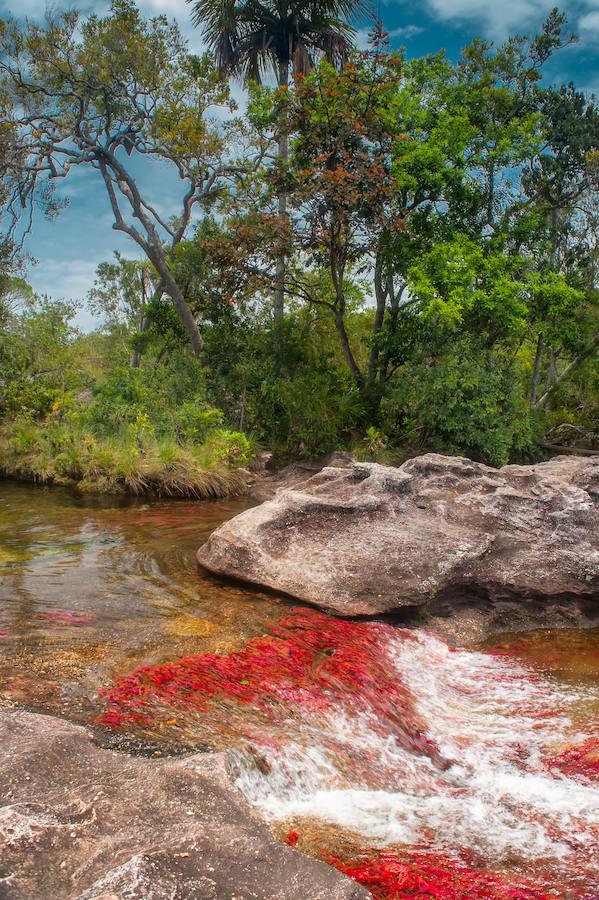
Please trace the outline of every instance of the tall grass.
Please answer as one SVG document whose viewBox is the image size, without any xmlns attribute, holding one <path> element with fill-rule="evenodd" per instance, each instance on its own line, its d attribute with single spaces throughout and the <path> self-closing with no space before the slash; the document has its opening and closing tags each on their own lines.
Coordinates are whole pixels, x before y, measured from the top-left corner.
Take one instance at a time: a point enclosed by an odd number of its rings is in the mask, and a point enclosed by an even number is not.
<svg viewBox="0 0 599 900">
<path fill-rule="evenodd" d="M 0 474 L 34 482 L 74 485 L 84 492 L 150 494 L 163 497 L 216 498 L 241 494 L 247 489 L 249 477 L 247 472 L 217 437 L 201 445 L 180 445 L 173 439 L 133 441 L 121 435 L 110 438 L 102 438 L 83 428 L 53 422 L 40 424 L 25 422 L 9 422 L 0 428 Z"/>
</svg>

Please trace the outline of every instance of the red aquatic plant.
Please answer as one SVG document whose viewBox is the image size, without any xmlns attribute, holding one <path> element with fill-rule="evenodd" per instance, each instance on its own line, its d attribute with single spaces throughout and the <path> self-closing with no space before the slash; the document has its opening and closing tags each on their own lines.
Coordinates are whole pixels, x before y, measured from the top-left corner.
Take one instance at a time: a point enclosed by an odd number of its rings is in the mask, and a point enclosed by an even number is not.
<svg viewBox="0 0 599 900">
<path fill-rule="evenodd" d="M 72 627 L 81 627 L 89 624 L 92 620 L 92 616 L 83 615 L 71 610 L 52 610 L 42 613 L 38 613 L 33 616 L 36 620 L 51 622 L 59 626 Z"/>
<path fill-rule="evenodd" d="M 549 895 L 525 885 L 508 880 L 494 873 L 474 868 L 447 855 L 429 852 L 387 851 L 364 851 L 356 858 L 348 862 L 333 856 L 324 855 L 324 860 L 368 889 L 376 900 L 407 900 L 411 898 L 439 898 L 443 900 L 520 900 L 549 900 Z"/>
<path fill-rule="evenodd" d="M 200 712 L 219 729 L 237 728 L 250 737 L 251 718 L 237 722 L 223 711 L 223 705 L 230 711 L 230 703 L 253 711 L 271 724 L 281 723 L 304 710 L 312 716 L 347 710 L 353 714 L 363 712 L 408 749 L 438 758 L 437 750 L 423 733 L 424 726 L 417 715 L 412 695 L 393 670 L 384 647 L 389 635 L 397 636 L 398 632 L 388 626 L 371 623 L 359 623 L 335 619 L 316 611 L 296 608 L 270 628 L 270 633 L 250 641 L 244 649 L 226 656 L 210 653 L 186 657 L 165 665 L 143 666 L 117 680 L 113 688 L 104 691 L 108 706 L 100 722 L 113 727 L 126 727 L 132 723 L 150 727 L 164 719 L 164 709 Z M 402 632 L 403 639 L 414 640 L 409 632 Z"/>
<path fill-rule="evenodd" d="M 556 769 L 569 777 L 581 776 L 592 779 L 599 779 L 599 737 L 591 737 L 582 743 L 571 747 L 549 759 L 547 764 L 550 769 Z"/>
</svg>

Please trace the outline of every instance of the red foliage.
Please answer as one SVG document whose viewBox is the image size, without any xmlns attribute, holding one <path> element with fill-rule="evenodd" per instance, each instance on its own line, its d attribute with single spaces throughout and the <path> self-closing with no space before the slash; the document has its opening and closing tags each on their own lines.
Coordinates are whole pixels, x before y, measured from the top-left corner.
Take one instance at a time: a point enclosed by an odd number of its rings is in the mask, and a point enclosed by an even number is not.
<svg viewBox="0 0 599 900">
<path fill-rule="evenodd" d="M 357 861 L 347 862 L 334 857 L 326 857 L 324 860 L 366 887 L 377 900 L 402 900 L 410 898 L 441 898 L 445 900 L 470 900 L 476 898 L 486 898 L 490 900 L 549 900 L 548 895 L 525 885 L 510 883 L 494 873 L 480 871 L 446 855 L 427 852 L 381 852 L 371 851 L 363 854 Z"/>
<path fill-rule="evenodd" d="M 271 634 L 250 641 L 244 650 L 223 656 L 210 653 L 182 658 L 170 664 L 141 667 L 118 680 L 113 688 L 104 692 L 109 706 L 101 719 L 102 724 L 120 728 L 134 722 L 149 727 L 156 718 L 156 710 L 168 706 L 218 715 L 225 701 L 251 708 L 272 723 L 288 720 L 293 710 L 324 714 L 344 709 L 371 713 L 386 732 L 391 732 L 401 744 L 412 751 L 437 756 L 437 750 L 422 732 L 423 726 L 416 713 L 412 696 L 393 671 L 384 649 L 387 633 L 397 635 L 397 631 L 385 625 L 351 622 L 332 618 L 319 612 L 296 608 L 271 628 Z M 409 632 L 403 632 L 404 640 L 412 639 Z"/>
<path fill-rule="evenodd" d="M 92 617 L 78 614 L 79 613 L 69 610 L 55 610 L 36 614 L 35 613 L 34 618 L 39 620 L 51 622 L 59 626 L 74 627 L 81 627 L 88 624 L 92 621 Z"/>
<path fill-rule="evenodd" d="M 285 843 L 292 847 L 296 846 L 299 839 L 299 835 L 297 831 L 290 830 L 287 835 L 286 840 L 285 838 Z"/>
<path fill-rule="evenodd" d="M 570 777 L 582 776 L 593 779 L 599 779 L 599 737 L 588 738 L 584 743 L 571 747 L 559 754 L 550 758 L 547 764 L 550 769 L 556 769 Z"/>
</svg>

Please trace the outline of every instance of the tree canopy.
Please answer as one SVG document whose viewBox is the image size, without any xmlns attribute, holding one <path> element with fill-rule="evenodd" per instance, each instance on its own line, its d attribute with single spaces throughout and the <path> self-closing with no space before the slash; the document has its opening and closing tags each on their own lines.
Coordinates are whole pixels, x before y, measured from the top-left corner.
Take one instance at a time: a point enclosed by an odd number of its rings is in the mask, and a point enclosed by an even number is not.
<svg viewBox="0 0 599 900">
<path fill-rule="evenodd" d="M 39 422 L 63 413 L 69 422 L 91 421 L 76 397 L 89 391 L 105 417 L 111 402 L 137 444 L 169 434 L 177 441 L 204 440 L 224 423 L 284 456 L 320 453 L 343 446 L 373 458 L 392 459 L 426 448 L 465 453 L 494 464 L 541 457 L 547 434 L 566 424 L 591 443 L 599 430 L 598 311 L 599 111 L 595 100 L 571 84 L 545 84 L 544 65 L 572 41 L 564 16 L 554 10 L 535 36 L 510 38 L 498 47 L 477 38 L 454 62 L 441 52 L 411 59 L 391 49 L 382 23 L 374 22 L 368 50 L 351 48 L 351 3 L 288 5 L 195 3 L 195 15 L 208 37 L 211 52 L 202 58 L 190 55 L 177 27 L 162 17 L 145 20 L 131 0 L 115 0 L 108 15 L 51 14 L 43 24 L 5 23 L 0 58 L 0 98 L 6 113 L 1 138 L 5 284 L 19 288 L 9 262 L 34 225 L 35 209 L 59 215 L 70 172 L 83 165 L 103 184 L 117 228 L 144 252 L 141 260 L 121 254 L 101 265 L 86 303 L 102 323 L 89 338 L 72 329 L 72 308 L 56 307 L 64 346 L 75 348 L 61 384 L 22 406 Z M 52 304 L 28 296 L 22 311 L 5 313 L 4 359 L 12 359 L 4 396 L 19 397 L 19 371 L 34 390 L 38 376 L 22 354 L 26 333 L 45 335 Z M 139 166 L 169 165 L 181 187 L 171 216 L 140 185 Z M 236 116 L 223 70 L 248 79 L 248 109 Z M 296 73 L 271 87 L 254 78 L 282 62 Z M 164 393 L 168 416 L 146 402 L 149 383 Z M 18 402 L 10 400 L 3 413 L 17 416 Z"/>
<path fill-rule="evenodd" d="M 200 58 L 189 54 L 178 27 L 162 17 L 144 20 L 132 0 L 113 0 L 110 14 L 103 18 L 93 15 L 83 21 L 78 13 L 49 14 L 43 25 L 10 21 L 3 28 L 0 62 L 0 88 L 10 111 L 5 125 L 19 163 L 4 167 L 4 182 L 8 195 L 6 208 L 11 221 L 11 234 L 16 234 L 25 216 L 25 234 L 31 229 L 37 201 L 79 166 L 89 167 L 102 179 L 114 218 L 113 228 L 129 236 L 150 260 L 160 278 L 163 291 L 170 296 L 197 355 L 202 351 L 202 339 L 196 322 L 170 268 L 169 259 L 174 248 L 188 232 L 196 211 L 209 208 L 235 169 L 222 128 L 209 115 L 218 106 L 233 110 L 228 90 L 208 57 Z M 139 157 L 169 163 L 182 183 L 175 213 L 166 217 L 140 187 L 135 167 Z"/>
</svg>

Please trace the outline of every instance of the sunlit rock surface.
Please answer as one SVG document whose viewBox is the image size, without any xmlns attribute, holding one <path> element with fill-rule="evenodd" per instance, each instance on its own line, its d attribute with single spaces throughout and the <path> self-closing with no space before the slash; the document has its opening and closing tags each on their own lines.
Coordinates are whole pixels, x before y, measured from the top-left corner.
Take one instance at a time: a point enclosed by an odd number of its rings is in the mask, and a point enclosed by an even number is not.
<svg viewBox="0 0 599 900">
<path fill-rule="evenodd" d="M 273 499 L 243 513 L 218 528 L 198 552 L 198 562 L 211 572 L 266 586 L 345 615 L 370 615 L 402 611 L 459 641 L 468 642 L 493 632 L 537 625 L 573 625 L 599 616 L 599 459 L 563 456 L 534 466 L 508 466 L 497 470 L 467 459 L 429 454 L 408 461 L 398 468 L 351 462 L 327 467 L 302 482 L 278 490 Z"/>
<path fill-rule="evenodd" d="M 13 710 L 0 710 L 0 897 L 10 900 L 120 898 L 217 898 L 223 900 L 258 898 L 309 898 L 321 900 L 368 897 L 366 891 L 331 868 L 278 843 L 227 779 L 222 755 L 214 754 L 157 760 L 134 757 L 97 748 L 86 730 L 55 718 Z"/>
</svg>

